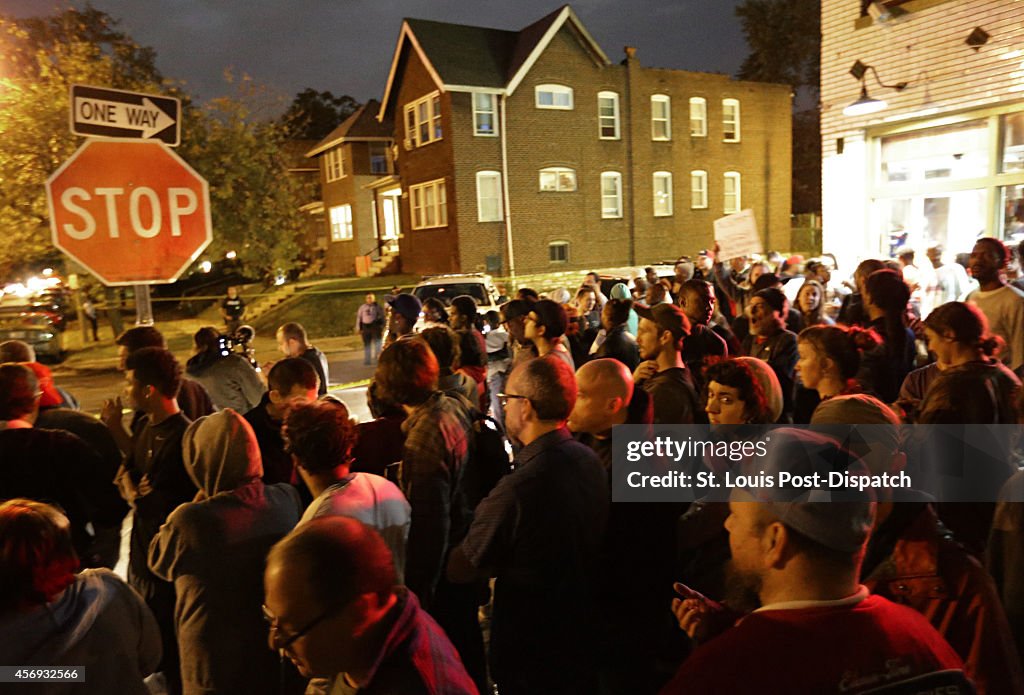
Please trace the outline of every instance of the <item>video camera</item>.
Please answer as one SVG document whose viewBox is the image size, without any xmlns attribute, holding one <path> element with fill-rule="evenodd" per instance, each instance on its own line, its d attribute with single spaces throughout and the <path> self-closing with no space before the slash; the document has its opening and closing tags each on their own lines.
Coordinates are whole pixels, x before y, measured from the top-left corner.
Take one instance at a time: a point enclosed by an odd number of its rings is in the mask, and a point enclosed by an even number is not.
<svg viewBox="0 0 1024 695">
<path fill-rule="evenodd" d="M 232 353 L 240 354 L 248 360 L 256 370 L 261 371 L 255 356 L 255 348 L 251 345 L 255 335 L 254 327 L 247 325 L 242 325 L 232 334 L 220 334 L 218 341 L 218 350 L 221 356 L 227 356 Z"/>
</svg>

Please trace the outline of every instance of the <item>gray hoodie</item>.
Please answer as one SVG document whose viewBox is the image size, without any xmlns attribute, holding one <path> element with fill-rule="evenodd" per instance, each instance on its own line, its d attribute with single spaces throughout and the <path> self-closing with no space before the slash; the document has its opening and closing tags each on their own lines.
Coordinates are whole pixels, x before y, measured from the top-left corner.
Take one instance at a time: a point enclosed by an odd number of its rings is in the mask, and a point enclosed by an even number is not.
<svg viewBox="0 0 1024 695">
<path fill-rule="evenodd" d="M 261 617 L 263 565 L 269 548 L 292 529 L 299 520 L 301 509 L 297 492 L 289 484 L 263 485 L 259 446 L 249 423 L 230 408 L 191 423 L 183 438 L 184 464 L 200 492 L 195 501 L 181 505 L 171 514 L 150 545 L 149 566 L 156 575 L 174 583 L 177 594 L 175 614 L 185 695 L 222 693 L 273 694 L 276 685 L 277 657 L 267 646 L 267 629 Z"/>
<path fill-rule="evenodd" d="M 160 635 L 154 618 L 138 594 L 110 570 L 84 570 L 65 591 L 52 602 L 26 613 L 17 613 L 0 618 L 0 664 L 72 667 L 84 667 L 86 682 L 35 686 L 35 691 L 61 695 L 73 693 L 117 693 L 121 695 L 147 695 L 149 691 L 142 680 L 157 668 L 161 653 Z"/>
</svg>

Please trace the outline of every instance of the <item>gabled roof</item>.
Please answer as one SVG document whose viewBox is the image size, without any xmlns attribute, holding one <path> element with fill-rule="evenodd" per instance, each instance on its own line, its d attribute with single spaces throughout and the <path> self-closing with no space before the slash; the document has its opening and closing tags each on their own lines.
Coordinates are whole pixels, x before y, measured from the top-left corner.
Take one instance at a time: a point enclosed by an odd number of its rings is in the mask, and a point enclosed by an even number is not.
<svg viewBox="0 0 1024 695">
<path fill-rule="evenodd" d="M 404 20 L 395 51 L 378 118 L 385 118 L 392 92 L 397 89 L 398 69 L 404 52 L 414 50 L 439 89 L 443 91 L 491 91 L 508 94 L 512 93 L 560 29 L 568 22 L 578 33 L 597 64 L 609 65 L 610 61 L 570 7 L 566 5 L 519 31 L 511 31 L 416 19 Z"/>
<path fill-rule="evenodd" d="M 381 121 L 376 117 L 380 107 L 379 101 L 371 99 L 352 114 L 329 134 L 306 153 L 305 157 L 313 157 L 341 143 L 350 141 L 392 139 L 391 124 Z"/>
</svg>

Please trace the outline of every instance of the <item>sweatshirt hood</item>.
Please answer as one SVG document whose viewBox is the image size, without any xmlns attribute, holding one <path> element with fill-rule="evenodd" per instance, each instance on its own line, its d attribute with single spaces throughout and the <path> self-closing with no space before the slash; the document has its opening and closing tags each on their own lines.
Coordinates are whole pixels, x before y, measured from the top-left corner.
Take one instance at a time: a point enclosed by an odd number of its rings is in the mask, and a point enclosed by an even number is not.
<svg viewBox="0 0 1024 695">
<path fill-rule="evenodd" d="M 237 488 L 263 475 L 263 468 L 257 439 L 249 423 L 237 412 L 229 408 L 197 420 L 188 427 L 183 438 L 183 450 L 185 467 L 194 483 L 208 497 Z"/>
</svg>

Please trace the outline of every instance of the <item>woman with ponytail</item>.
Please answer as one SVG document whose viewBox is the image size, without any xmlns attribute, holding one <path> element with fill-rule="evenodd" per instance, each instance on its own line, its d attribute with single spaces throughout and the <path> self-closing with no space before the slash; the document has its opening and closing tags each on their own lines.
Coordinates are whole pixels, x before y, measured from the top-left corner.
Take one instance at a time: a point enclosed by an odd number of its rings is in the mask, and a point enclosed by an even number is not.
<svg viewBox="0 0 1024 695">
<path fill-rule="evenodd" d="M 882 344 L 879 338 L 873 331 L 855 327 L 819 325 L 804 329 L 799 335 L 798 344 L 799 359 L 796 368 L 804 389 L 815 393 L 818 402 L 823 402 L 835 396 L 862 392 L 865 388 L 856 380 L 861 369 L 862 353 L 875 350 Z M 810 422 L 810 416 L 817 404 L 813 403 L 808 412 L 802 413 L 796 423 Z"/>
<path fill-rule="evenodd" d="M 868 328 L 872 329 L 882 340 L 882 345 L 865 353 L 859 377 L 862 386 L 887 404 L 897 400 L 900 387 L 906 377 L 913 369 L 916 357 L 915 333 L 906 325 L 906 312 L 911 292 L 899 272 L 889 269 L 874 271 L 864 282 L 863 293 L 864 306 L 869 318 Z"/>
</svg>

